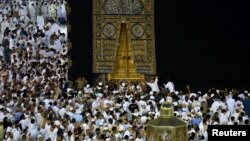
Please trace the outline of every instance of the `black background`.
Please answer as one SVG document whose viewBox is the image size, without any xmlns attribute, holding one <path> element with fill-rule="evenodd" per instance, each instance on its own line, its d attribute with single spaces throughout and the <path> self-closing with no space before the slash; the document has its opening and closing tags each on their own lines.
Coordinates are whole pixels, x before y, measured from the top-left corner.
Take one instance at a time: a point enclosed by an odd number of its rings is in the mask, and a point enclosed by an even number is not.
<svg viewBox="0 0 250 141">
<path fill-rule="evenodd" d="M 248 125 L 209 125 L 208 128 L 207 133 L 208 131 L 208 141 L 214 141 L 229 140 L 233 140 L 248 141 L 250 136 L 250 126 Z M 213 132 L 211 131 L 214 129 L 218 129 L 218 131 L 231 131 L 229 130 L 236 131 L 246 131 L 246 136 L 242 136 L 243 135 L 241 134 L 240 134 L 241 136 L 214 136 L 212 134 Z"/>
<path fill-rule="evenodd" d="M 194 1 L 184 0 L 155 0 L 155 24 L 157 75 L 159 76 L 160 84 L 164 82 L 169 78 L 175 83 L 177 89 L 183 89 L 186 84 L 190 84 L 191 89 L 195 90 L 200 89 L 205 89 L 209 87 L 223 88 L 228 87 L 241 88 L 250 86 L 250 59 L 249 44 L 250 34 L 249 25 L 250 27 L 249 16 L 250 11 L 248 1 L 218 0 L 198 0 Z M 72 11 L 69 20 L 72 26 L 72 30 L 69 35 L 73 45 L 73 47 L 70 53 L 73 63 L 69 74 L 72 79 L 75 79 L 79 76 L 83 76 L 91 82 L 94 80 L 95 76 L 92 72 L 92 0 L 69 0 Z"/>
</svg>

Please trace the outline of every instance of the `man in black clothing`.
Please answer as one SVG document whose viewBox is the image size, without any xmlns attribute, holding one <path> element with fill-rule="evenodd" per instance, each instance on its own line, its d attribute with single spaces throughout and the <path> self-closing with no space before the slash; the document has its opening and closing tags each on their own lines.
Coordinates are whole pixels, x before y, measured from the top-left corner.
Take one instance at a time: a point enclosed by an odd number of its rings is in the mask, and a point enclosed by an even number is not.
<svg viewBox="0 0 250 141">
<path fill-rule="evenodd" d="M 131 103 L 129 106 L 129 111 L 130 109 L 131 113 L 134 113 L 137 108 L 137 111 L 139 111 L 139 107 L 138 106 L 135 102 L 135 99 L 133 99 L 132 98 Z"/>
</svg>

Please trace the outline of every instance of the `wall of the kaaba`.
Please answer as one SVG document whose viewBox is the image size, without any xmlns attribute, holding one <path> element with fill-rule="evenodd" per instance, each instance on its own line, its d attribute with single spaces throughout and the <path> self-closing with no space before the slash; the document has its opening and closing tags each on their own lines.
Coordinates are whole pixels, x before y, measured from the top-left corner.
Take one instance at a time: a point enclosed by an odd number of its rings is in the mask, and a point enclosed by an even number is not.
<svg viewBox="0 0 250 141">
<path fill-rule="evenodd" d="M 160 83 L 169 78 L 176 84 L 177 89 L 182 89 L 186 83 L 190 83 L 191 89 L 200 89 L 212 86 L 219 87 L 241 87 L 250 85 L 250 60 L 249 41 L 250 37 L 249 32 L 249 21 L 247 18 L 247 4 L 241 4 L 235 1 L 218 1 L 214 0 L 208 1 L 185 1 L 163 0 L 155 0 L 155 20 L 156 48 L 157 74 L 159 75 Z M 80 1 L 70 0 L 72 12 L 69 18 L 72 26 L 72 31 L 70 35 L 73 47 L 70 53 L 73 61 L 73 65 L 70 71 L 70 77 L 75 78 L 81 74 L 91 81 L 96 76 L 92 74 L 92 1 Z"/>
</svg>

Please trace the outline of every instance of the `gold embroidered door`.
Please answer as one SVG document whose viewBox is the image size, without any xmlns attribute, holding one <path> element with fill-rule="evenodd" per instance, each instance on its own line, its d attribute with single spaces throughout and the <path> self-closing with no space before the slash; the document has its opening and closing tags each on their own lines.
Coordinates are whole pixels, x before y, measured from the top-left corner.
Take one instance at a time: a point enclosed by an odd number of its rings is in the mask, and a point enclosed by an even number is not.
<svg viewBox="0 0 250 141">
<path fill-rule="evenodd" d="M 110 78 L 115 78 L 120 79 L 122 75 L 126 79 L 132 78 L 141 79 L 145 75 L 156 75 L 155 45 L 154 26 L 154 5 L 153 0 L 93 0 L 93 73 L 109 74 Z M 125 50 L 123 49 L 127 48 L 127 58 L 122 58 L 120 50 Z M 118 69 L 118 65 L 120 61 L 126 62 L 122 66 Z M 117 72 L 117 70 L 120 70 L 119 76 Z M 127 46 L 122 46 L 123 43 Z M 124 74 L 121 73 L 123 69 Z M 127 63 L 129 65 L 124 65 Z"/>
</svg>

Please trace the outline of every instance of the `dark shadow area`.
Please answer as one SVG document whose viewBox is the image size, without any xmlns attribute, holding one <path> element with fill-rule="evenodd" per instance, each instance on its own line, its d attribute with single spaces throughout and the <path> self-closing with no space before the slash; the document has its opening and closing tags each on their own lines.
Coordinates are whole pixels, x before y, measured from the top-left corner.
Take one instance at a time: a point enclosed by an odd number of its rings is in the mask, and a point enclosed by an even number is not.
<svg viewBox="0 0 250 141">
<path fill-rule="evenodd" d="M 178 89 L 183 89 L 187 82 L 194 89 L 205 89 L 212 86 L 220 88 L 227 87 L 241 88 L 245 86 L 250 88 L 250 60 L 249 43 L 250 35 L 248 13 L 250 13 L 247 3 L 237 1 L 227 0 L 218 1 L 214 0 L 198 1 L 155 0 L 155 18 L 157 74 L 160 80 L 160 83 L 164 82 L 169 78 L 173 81 Z M 72 12 L 69 18 L 72 28 L 70 35 L 73 47 L 70 53 L 73 63 L 72 67 L 69 74 L 74 79 L 80 76 L 85 76 L 91 83 L 95 76 L 92 72 L 92 1 L 70 1 Z"/>
<path fill-rule="evenodd" d="M 91 15 L 92 7 L 92 1 L 70 1 L 72 0 L 68 1 L 72 10 L 71 14 L 69 16 L 69 21 L 72 27 L 72 29 L 70 33 L 69 32 L 69 37 L 72 43 L 72 48 L 69 53 L 73 62 L 73 64 L 69 71 L 69 76 L 72 80 L 76 79 L 80 76 L 84 76 L 89 82 L 93 81 L 95 76 L 92 72 L 92 19 L 92 13 Z"/>
</svg>

